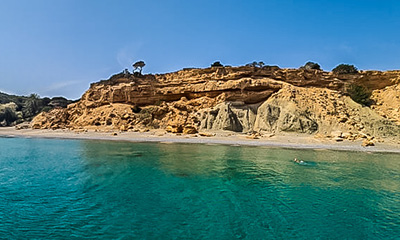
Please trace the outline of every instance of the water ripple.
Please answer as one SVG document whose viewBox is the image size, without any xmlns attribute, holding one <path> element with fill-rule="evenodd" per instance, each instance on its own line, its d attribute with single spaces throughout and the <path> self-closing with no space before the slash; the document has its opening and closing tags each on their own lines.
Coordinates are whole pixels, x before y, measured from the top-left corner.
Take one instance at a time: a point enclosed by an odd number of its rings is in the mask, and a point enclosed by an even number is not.
<svg viewBox="0 0 400 240">
<path fill-rule="evenodd" d="M 400 168 L 397 154 L 370 154 L 345 152 L 279 149 L 273 148 L 171 144 L 153 144 L 85 141 L 4 138 L 0 142 L 3 147 L 0 153 L 0 239 L 213 239 L 394 239 L 400 235 Z M 299 156 L 310 164 L 304 166 L 293 163 L 292 159 Z"/>
</svg>

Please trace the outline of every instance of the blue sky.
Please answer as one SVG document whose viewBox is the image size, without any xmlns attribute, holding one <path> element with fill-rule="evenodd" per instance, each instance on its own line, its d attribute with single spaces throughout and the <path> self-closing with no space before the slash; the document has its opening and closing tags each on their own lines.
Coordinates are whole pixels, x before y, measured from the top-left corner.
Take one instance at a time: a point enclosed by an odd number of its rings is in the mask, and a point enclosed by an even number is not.
<svg viewBox="0 0 400 240">
<path fill-rule="evenodd" d="M 207 67 L 213 62 L 218 60 L 225 64 L 236 66 L 245 64 L 255 60 L 286 68 L 296 68 L 311 60 L 319 63 L 323 69 L 330 70 L 340 63 L 354 64 L 360 69 L 370 69 L 381 70 L 400 69 L 400 0 L 337 0 L 333 1 L 317 0 L 209 0 L 198 1 L 178 0 L 150 1 L 116 0 L 0 0 L 0 91 L 23 95 L 37 93 L 41 96 L 63 96 L 74 99 L 78 98 L 89 88 L 89 84 L 103 79 L 126 68 L 130 69 L 133 62 L 143 59 L 146 63 L 143 73 L 159 73 L 175 71 L 187 67 Z"/>
</svg>

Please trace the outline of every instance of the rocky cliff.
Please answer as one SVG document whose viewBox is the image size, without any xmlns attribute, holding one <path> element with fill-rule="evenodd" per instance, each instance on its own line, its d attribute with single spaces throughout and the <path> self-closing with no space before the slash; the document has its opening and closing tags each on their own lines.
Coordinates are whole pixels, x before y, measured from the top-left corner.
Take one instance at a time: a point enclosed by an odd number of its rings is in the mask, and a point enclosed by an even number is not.
<svg viewBox="0 0 400 240">
<path fill-rule="evenodd" d="M 261 67 L 221 67 L 202 69 L 186 69 L 173 73 L 138 76 L 123 73 L 114 75 L 110 79 L 94 83 L 83 95 L 80 101 L 70 105 L 65 109 L 56 109 L 49 112 L 39 114 L 32 122 L 32 128 L 56 128 L 136 131 L 154 128 L 161 128 L 171 132 L 194 133 L 198 131 L 225 130 L 248 133 L 273 133 L 294 132 L 353 139 L 366 136 L 385 137 L 396 137 L 400 135 L 398 102 L 399 94 L 400 71 L 362 71 L 356 74 L 337 74 L 316 70 L 292 69 L 282 69 L 273 66 Z M 354 102 L 346 93 L 346 89 L 352 84 L 357 84 L 373 92 L 372 96 L 373 104 L 370 108 Z"/>
</svg>

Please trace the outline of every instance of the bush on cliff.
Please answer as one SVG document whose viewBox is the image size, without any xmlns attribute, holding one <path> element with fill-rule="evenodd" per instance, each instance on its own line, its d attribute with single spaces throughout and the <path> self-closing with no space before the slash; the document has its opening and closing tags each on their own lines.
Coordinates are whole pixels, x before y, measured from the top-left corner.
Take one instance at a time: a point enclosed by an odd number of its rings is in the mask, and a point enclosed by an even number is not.
<svg viewBox="0 0 400 240">
<path fill-rule="evenodd" d="M 258 62 L 254 61 L 251 63 L 249 63 L 244 66 L 251 67 L 257 67 L 261 68 L 265 66 L 265 63 L 261 61 Z"/>
<path fill-rule="evenodd" d="M 360 104 L 365 106 L 369 106 L 372 104 L 372 100 L 370 99 L 371 95 L 371 93 L 369 90 L 362 86 L 354 84 L 352 84 L 347 88 L 346 92 L 350 97 L 352 100 Z"/>
<path fill-rule="evenodd" d="M 211 67 L 223 67 L 223 65 L 219 62 L 221 61 L 218 61 L 214 62 L 212 65 L 211 63 Z"/>
<path fill-rule="evenodd" d="M 358 73 L 358 69 L 353 65 L 345 64 L 339 64 L 339 65 L 335 67 L 332 71 L 333 73 L 340 74 L 351 74 Z"/>
<path fill-rule="evenodd" d="M 308 61 L 310 62 L 307 62 L 304 66 L 300 67 L 300 69 L 311 70 L 321 70 L 321 68 L 319 64 L 314 62 Z"/>
</svg>

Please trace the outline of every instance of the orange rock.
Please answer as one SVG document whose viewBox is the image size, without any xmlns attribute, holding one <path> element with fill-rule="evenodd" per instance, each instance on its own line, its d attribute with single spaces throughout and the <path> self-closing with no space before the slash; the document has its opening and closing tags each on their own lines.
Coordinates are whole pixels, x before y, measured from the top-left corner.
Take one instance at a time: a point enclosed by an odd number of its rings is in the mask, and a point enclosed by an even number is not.
<svg viewBox="0 0 400 240">
<path fill-rule="evenodd" d="M 186 134 L 194 134 L 198 133 L 197 129 L 194 127 L 190 125 L 188 125 L 183 128 L 183 133 Z"/>
<path fill-rule="evenodd" d="M 215 134 L 210 133 L 200 132 L 199 134 L 200 136 L 209 137 L 215 136 Z"/>
<path fill-rule="evenodd" d="M 177 126 L 167 126 L 165 130 L 168 132 L 175 133 L 182 133 L 183 129 L 181 125 Z"/>
<path fill-rule="evenodd" d="M 367 139 L 366 139 L 362 142 L 361 146 L 365 147 L 374 146 L 375 146 L 374 142 Z"/>
</svg>

